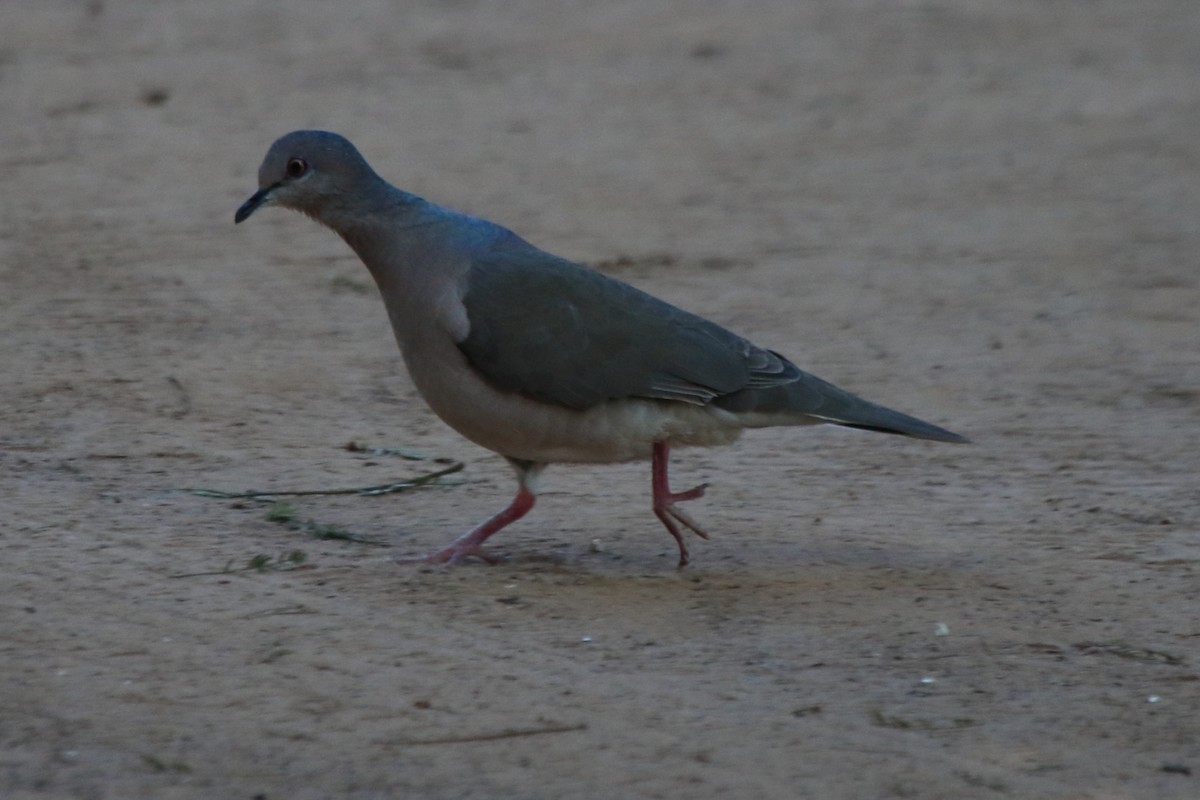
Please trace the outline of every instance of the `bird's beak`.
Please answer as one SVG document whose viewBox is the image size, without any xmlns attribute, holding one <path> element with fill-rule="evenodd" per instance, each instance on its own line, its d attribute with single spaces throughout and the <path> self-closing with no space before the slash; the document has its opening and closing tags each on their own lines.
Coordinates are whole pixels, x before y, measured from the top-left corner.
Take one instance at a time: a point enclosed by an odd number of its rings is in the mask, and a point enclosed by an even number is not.
<svg viewBox="0 0 1200 800">
<path fill-rule="evenodd" d="M 280 184 L 273 184 L 273 185 L 263 188 L 254 193 L 236 212 L 234 218 L 235 224 L 241 223 L 259 208 L 264 205 L 269 204 L 272 193 Z"/>
</svg>

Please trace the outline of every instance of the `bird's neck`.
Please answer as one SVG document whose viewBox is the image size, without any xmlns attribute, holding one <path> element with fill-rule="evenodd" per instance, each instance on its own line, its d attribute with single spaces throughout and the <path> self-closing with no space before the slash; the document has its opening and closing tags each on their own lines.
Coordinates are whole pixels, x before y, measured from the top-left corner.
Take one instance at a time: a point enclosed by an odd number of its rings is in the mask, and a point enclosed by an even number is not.
<svg viewBox="0 0 1200 800">
<path fill-rule="evenodd" d="M 396 190 L 372 206 L 371 213 L 358 212 L 343 219 L 328 219 L 327 224 L 343 238 L 368 268 L 382 295 L 395 333 L 406 358 L 417 340 L 439 331 L 457 341 L 466 336 L 468 327 L 461 303 L 462 289 L 470 263 L 471 239 L 478 234 L 475 223 L 486 228 L 491 224 L 437 206 L 413 195 Z"/>
</svg>

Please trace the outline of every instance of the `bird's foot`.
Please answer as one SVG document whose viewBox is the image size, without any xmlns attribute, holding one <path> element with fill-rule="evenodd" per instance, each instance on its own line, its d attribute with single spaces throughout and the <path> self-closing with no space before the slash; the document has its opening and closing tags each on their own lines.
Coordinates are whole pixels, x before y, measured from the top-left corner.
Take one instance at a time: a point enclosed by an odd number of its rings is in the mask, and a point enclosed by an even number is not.
<svg viewBox="0 0 1200 800">
<path fill-rule="evenodd" d="M 677 507 L 675 503 L 701 498 L 704 494 L 708 484 L 702 484 L 682 492 L 672 492 L 669 487 L 668 470 L 670 446 L 668 440 L 654 442 L 652 450 L 652 491 L 654 512 L 675 540 L 679 549 L 679 568 L 686 566 L 689 561 L 689 554 L 679 526 L 684 526 L 703 539 L 709 539 L 708 534 L 683 511 Z"/>
<path fill-rule="evenodd" d="M 531 474 L 535 476 L 541 470 L 539 465 L 536 471 L 528 466 L 518 470 L 521 482 L 518 493 L 510 505 L 505 509 L 469 532 L 461 536 L 444 548 L 423 556 L 407 557 L 394 557 L 395 562 L 401 564 L 423 563 L 428 564 L 456 564 L 469 557 L 478 558 L 490 564 L 498 564 L 501 559 L 484 549 L 482 545 L 488 538 L 509 524 L 524 516 L 535 504 L 535 496 L 527 485 Z"/>
<path fill-rule="evenodd" d="M 682 568 L 688 564 L 690 556 L 679 525 L 682 525 L 703 539 L 708 539 L 709 535 L 684 511 L 674 504 L 703 497 L 708 484 L 703 484 L 686 491 L 677 493 L 669 492 L 655 497 L 654 512 L 675 540 L 678 546 L 680 555 L 678 566 Z"/>
<path fill-rule="evenodd" d="M 467 558 L 476 557 L 491 565 L 499 563 L 501 559 L 482 547 L 481 543 L 469 541 L 471 533 L 445 547 L 422 556 L 393 556 L 393 561 L 398 564 L 457 564 Z"/>
</svg>

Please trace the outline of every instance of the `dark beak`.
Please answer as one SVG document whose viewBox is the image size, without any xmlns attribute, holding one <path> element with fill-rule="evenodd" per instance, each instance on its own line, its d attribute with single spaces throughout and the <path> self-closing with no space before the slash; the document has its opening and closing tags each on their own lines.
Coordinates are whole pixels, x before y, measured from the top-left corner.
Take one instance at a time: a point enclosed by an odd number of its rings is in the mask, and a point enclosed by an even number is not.
<svg viewBox="0 0 1200 800">
<path fill-rule="evenodd" d="M 236 212 L 234 218 L 235 224 L 241 223 L 249 217 L 260 207 L 266 203 L 269 198 L 272 191 L 277 188 L 277 184 L 256 191 Z"/>
</svg>

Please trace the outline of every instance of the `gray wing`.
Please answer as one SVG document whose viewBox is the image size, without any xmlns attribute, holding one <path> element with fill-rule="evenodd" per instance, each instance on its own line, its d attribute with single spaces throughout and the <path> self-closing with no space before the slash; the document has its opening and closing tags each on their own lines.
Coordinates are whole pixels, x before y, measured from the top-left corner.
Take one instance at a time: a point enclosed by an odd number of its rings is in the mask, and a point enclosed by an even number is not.
<svg viewBox="0 0 1200 800">
<path fill-rule="evenodd" d="M 959 441 L 962 437 L 898 412 L 873 404 L 803 371 L 779 354 L 756 346 L 716 324 L 675 307 L 618 280 L 540 250 L 515 237 L 505 245 L 476 255 L 463 299 L 471 329 L 459 346 L 471 365 L 496 387 L 581 411 L 606 401 L 636 397 L 715 405 L 732 412 L 816 418 L 837 424 L 948 441 Z"/>
<path fill-rule="evenodd" d="M 471 331 L 459 346 L 473 366 L 496 387 L 581 410 L 609 400 L 633 397 L 667 399 L 702 405 L 750 386 L 768 386 L 789 380 L 790 363 L 708 321 L 670 305 L 629 285 L 522 243 L 480 254 L 472 267 L 464 300 Z"/>
</svg>

